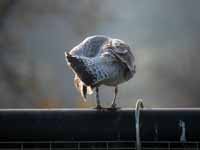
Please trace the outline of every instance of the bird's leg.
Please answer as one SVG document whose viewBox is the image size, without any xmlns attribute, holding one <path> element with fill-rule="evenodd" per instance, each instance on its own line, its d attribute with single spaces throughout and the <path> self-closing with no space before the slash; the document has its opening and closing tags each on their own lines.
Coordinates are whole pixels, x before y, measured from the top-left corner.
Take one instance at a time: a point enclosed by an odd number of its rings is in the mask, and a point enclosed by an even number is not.
<svg viewBox="0 0 200 150">
<path fill-rule="evenodd" d="M 97 86 L 96 89 L 96 100 L 97 106 L 96 107 L 97 109 L 101 109 L 102 108 L 100 104 L 99 92 L 99 88 Z"/>
<path fill-rule="evenodd" d="M 118 92 L 118 87 L 116 85 L 114 92 L 114 98 L 112 102 L 111 108 L 116 108 L 116 100 Z"/>
</svg>

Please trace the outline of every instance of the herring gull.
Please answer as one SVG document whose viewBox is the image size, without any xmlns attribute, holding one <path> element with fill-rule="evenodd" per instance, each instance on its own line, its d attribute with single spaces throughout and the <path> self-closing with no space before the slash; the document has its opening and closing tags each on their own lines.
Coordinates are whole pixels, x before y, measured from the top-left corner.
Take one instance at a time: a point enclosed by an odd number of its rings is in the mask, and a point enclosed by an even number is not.
<svg viewBox="0 0 200 150">
<path fill-rule="evenodd" d="M 123 41 L 119 39 L 113 39 L 113 38 L 101 35 L 97 35 L 91 36 L 85 39 L 71 50 L 69 52 L 65 52 L 65 57 L 68 64 L 74 73 L 75 74 L 74 81 L 74 86 L 78 89 L 82 96 L 84 101 L 86 101 L 86 94 L 92 94 L 94 89 L 96 90 L 96 97 L 97 109 L 102 108 L 100 103 L 99 92 L 99 85 L 113 86 L 115 88 L 114 93 L 114 97 L 112 103 L 111 108 L 116 108 L 116 98 L 118 91 L 118 85 L 132 78 L 136 71 L 136 67 L 134 63 L 134 56 L 131 51 L 129 46 Z"/>
</svg>

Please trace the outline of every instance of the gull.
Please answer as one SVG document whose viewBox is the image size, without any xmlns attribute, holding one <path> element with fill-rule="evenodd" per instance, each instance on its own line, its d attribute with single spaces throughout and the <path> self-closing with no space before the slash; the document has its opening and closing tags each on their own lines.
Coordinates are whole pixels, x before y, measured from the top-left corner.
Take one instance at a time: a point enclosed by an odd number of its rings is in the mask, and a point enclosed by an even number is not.
<svg viewBox="0 0 200 150">
<path fill-rule="evenodd" d="M 133 77 L 136 72 L 136 67 L 134 63 L 135 58 L 131 51 L 130 47 L 123 41 L 119 39 L 115 39 L 107 36 L 101 35 L 95 35 L 86 38 L 79 44 L 73 48 L 69 52 L 65 51 L 65 58 L 69 67 L 71 68 L 75 75 L 74 80 L 74 84 L 80 93 L 85 102 L 87 94 L 92 94 L 95 89 L 96 93 L 96 109 L 102 109 L 100 102 L 99 93 L 99 87 L 102 85 L 110 86 L 114 87 L 114 97 L 112 103 L 111 108 L 116 109 L 116 99 L 118 92 L 118 85 L 125 82 L 129 80 Z"/>
</svg>

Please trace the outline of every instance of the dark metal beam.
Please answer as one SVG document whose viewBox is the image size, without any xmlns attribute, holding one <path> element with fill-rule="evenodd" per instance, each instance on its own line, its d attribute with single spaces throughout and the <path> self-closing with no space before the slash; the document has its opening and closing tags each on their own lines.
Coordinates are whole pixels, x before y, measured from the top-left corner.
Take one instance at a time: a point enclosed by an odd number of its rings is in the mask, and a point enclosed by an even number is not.
<svg viewBox="0 0 200 150">
<path fill-rule="evenodd" d="M 94 109 L 0 109 L 0 141 L 67 141 L 79 140 L 77 141 L 94 140 L 102 141 L 109 140 L 136 140 L 135 135 L 135 109 L 120 109 L 116 111 L 106 109 L 102 111 L 98 111 Z M 148 109 L 146 108 L 141 110 L 140 119 L 140 135 L 142 141 L 179 141 L 184 134 L 187 141 L 200 141 L 200 109 Z M 184 123 L 185 128 L 181 127 L 179 123 Z"/>
</svg>

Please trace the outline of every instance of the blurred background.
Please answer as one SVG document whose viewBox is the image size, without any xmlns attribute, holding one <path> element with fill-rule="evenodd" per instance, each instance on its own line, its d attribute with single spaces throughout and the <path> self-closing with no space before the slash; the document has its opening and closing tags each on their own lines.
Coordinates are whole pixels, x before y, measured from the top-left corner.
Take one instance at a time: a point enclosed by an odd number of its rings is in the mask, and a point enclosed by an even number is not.
<svg viewBox="0 0 200 150">
<path fill-rule="evenodd" d="M 82 102 L 80 95 L 75 88 L 73 84 L 73 72 L 67 67 L 64 56 L 64 51 L 69 50 L 82 41 L 85 37 L 97 34 L 102 34 L 113 37 L 122 39 L 129 44 L 136 58 L 137 73 L 130 81 L 119 86 L 119 95 L 117 103 L 122 107 L 134 107 L 137 98 L 143 98 L 146 107 L 199 107 L 200 105 L 200 44 L 200 1 L 196 0 L 189 1 L 187 0 L 122 0 L 81 0 L 77 1 L 71 0 L 0 0 L 0 108 L 56 108 L 79 107 L 93 107 L 95 104 L 95 96 L 89 96 L 87 103 Z M 113 88 L 101 86 L 100 91 L 101 98 L 103 106 L 109 106 L 112 100 L 113 94 Z"/>
</svg>

